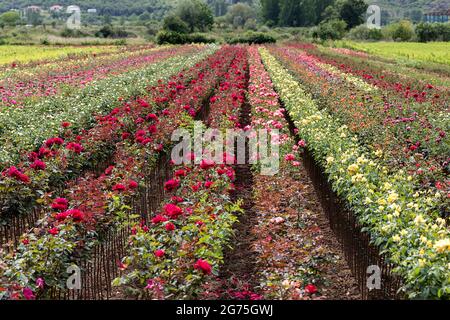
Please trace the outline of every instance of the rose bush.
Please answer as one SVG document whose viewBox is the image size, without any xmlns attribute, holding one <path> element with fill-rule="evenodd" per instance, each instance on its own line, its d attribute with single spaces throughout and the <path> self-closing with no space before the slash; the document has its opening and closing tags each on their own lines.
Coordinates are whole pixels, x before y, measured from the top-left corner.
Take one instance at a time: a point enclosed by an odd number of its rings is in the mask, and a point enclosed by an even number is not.
<svg viewBox="0 0 450 320">
<path fill-rule="evenodd" d="M 305 140 L 314 157 L 324 168 L 336 192 L 345 199 L 356 215 L 364 230 L 368 232 L 373 243 L 380 248 L 387 261 L 396 266 L 394 271 L 404 279 L 404 292 L 411 298 L 450 298 L 449 269 L 450 249 L 445 245 L 450 236 L 444 219 L 439 218 L 438 205 L 442 194 L 425 190 L 417 191 L 408 174 L 403 169 L 391 174 L 378 160 L 375 152 L 368 152 L 366 148 L 358 143 L 357 137 L 353 135 L 347 126 L 340 124 L 324 110 L 319 110 L 316 103 L 300 84 L 289 73 L 267 50 L 261 49 L 261 55 L 276 88 L 298 130 L 298 134 Z"/>
</svg>

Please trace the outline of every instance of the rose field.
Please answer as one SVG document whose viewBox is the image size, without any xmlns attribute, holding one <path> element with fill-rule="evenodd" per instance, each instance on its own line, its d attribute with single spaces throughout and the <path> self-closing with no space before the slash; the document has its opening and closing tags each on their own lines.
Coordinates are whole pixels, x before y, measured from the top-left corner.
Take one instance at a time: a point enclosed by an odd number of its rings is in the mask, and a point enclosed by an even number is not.
<svg viewBox="0 0 450 320">
<path fill-rule="evenodd" d="M 379 47 L 370 43 L 341 42 L 332 48 L 313 43 L 286 42 L 268 45 L 220 45 L 36 46 L 34 51 L 25 46 L 0 46 L 0 300 L 217 300 L 319 300 L 414 299 L 450 300 L 450 131 L 449 102 L 450 95 L 449 44 L 442 42 L 434 44 L 435 54 L 424 44 Z M 222 142 L 221 137 L 231 131 L 243 134 L 244 154 L 239 154 L 239 139 Z M 180 141 L 195 148 L 180 152 Z M 173 138 L 181 131 L 183 139 Z"/>
</svg>

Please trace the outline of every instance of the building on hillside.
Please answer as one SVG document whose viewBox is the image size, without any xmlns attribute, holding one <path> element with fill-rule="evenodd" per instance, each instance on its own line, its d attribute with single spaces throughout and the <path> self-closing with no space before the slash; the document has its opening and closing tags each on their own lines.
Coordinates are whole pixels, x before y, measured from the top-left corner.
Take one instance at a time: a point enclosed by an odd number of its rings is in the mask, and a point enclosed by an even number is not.
<svg viewBox="0 0 450 320">
<path fill-rule="evenodd" d="M 59 12 L 63 10 L 63 6 L 59 5 L 54 5 L 50 7 L 49 10 L 51 12 Z"/>
<path fill-rule="evenodd" d="M 97 13 L 97 9 L 93 8 L 91 8 L 86 11 L 89 13 L 93 13 L 93 14 Z"/>
<path fill-rule="evenodd" d="M 425 13 L 424 18 L 425 18 L 425 22 L 432 23 L 442 23 L 449 22 L 450 20 L 450 9 L 445 9 L 447 10 L 432 11 Z"/>
<path fill-rule="evenodd" d="M 41 7 L 33 5 L 32 6 L 28 6 L 26 9 L 27 11 L 32 12 L 41 12 Z"/>
</svg>

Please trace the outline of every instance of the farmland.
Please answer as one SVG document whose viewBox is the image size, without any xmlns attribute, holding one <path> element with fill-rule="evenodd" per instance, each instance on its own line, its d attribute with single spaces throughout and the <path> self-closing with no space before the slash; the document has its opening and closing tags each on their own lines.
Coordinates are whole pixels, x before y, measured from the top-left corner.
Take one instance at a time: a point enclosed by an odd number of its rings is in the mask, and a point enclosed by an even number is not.
<svg viewBox="0 0 450 320">
<path fill-rule="evenodd" d="M 228 299 L 238 300 L 285 299 L 299 300 L 346 299 L 450 299 L 450 198 L 449 77 L 444 68 L 450 64 L 448 43 L 419 44 L 343 43 L 330 47 L 310 43 L 288 42 L 268 45 L 148 45 L 113 47 L 38 47 L 33 51 L 24 47 L 0 46 L 0 300 L 69 299 Z M 368 266 L 377 264 L 382 270 L 382 288 L 367 290 L 365 277 Z M 235 153 L 240 144 L 220 139 L 230 130 L 246 134 L 244 156 Z M 70 267 L 82 270 L 80 288 L 66 287 Z M 194 150 L 181 148 L 174 136 L 193 137 Z M 406 59 L 443 66 L 444 71 L 402 63 Z M 260 153 L 265 143 L 270 145 L 265 155 L 252 153 L 251 140 L 257 137 Z M 194 149 L 198 141 L 204 148 Z"/>
<path fill-rule="evenodd" d="M 336 45 L 346 47 L 353 49 L 366 52 L 370 54 L 387 58 L 392 58 L 402 60 L 402 61 L 411 63 L 411 61 L 438 63 L 446 65 L 449 65 L 450 61 L 450 54 L 448 50 L 448 43 L 444 42 L 422 43 L 413 43 L 406 42 L 402 43 L 384 42 L 362 43 L 347 41 L 342 41 Z"/>
</svg>

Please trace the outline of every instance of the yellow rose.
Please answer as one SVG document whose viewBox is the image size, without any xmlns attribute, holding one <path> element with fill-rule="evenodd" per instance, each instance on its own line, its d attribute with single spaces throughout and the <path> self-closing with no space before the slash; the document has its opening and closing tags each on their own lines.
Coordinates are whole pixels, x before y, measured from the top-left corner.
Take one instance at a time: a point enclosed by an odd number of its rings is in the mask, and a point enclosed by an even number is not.
<svg viewBox="0 0 450 320">
<path fill-rule="evenodd" d="M 437 252 L 442 253 L 443 253 L 446 251 L 450 251 L 450 239 L 448 238 L 437 241 L 434 245 L 434 249 L 435 248 Z"/>
<path fill-rule="evenodd" d="M 419 216 L 418 214 L 414 220 L 414 224 L 418 226 L 421 224 L 423 224 L 425 221 L 422 215 L 419 214 Z"/>
<path fill-rule="evenodd" d="M 387 200 L 390 203 L 392 203 L 396 201 L 397 199 L 398 201 L 398 194 L 394 192 L 391 192 L 388 197 Z"/>
<path fill-rule="evenodd" d="M 359 168 L 357 164 L 353 164 L 349 166 L 348 169 L 348 173 L 351 175 L 353 175 L 357 173 Z"/>
</svg>

